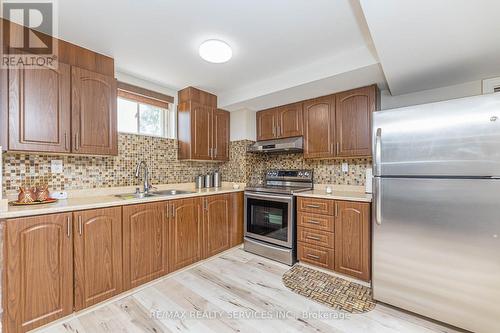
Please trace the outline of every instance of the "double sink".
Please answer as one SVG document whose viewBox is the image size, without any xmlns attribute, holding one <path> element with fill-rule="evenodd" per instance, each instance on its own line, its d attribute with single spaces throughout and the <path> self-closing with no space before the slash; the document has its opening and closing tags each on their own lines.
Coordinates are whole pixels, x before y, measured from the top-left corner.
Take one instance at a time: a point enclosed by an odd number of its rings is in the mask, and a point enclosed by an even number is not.
<svg viewBox="0 0 500 333">
<path fill-rule="evenodd" d="M 117 197 L 125 200 L 132 199 L 140 199 L 152 197 L 170 196 L 183 194 L 187 194 L 194 193 L 193 191 L 179 190 L 171 189 L 173 190 L 167 190 L 157 191 L 146 193 L 139 193 L 141 192 L 131 193 L 126 194 L 114 195 Z"/>
</svg>

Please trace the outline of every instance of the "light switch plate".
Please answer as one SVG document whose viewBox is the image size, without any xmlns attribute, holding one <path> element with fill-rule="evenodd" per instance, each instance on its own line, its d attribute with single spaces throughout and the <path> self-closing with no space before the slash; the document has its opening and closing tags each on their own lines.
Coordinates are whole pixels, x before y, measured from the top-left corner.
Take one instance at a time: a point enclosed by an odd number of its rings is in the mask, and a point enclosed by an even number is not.
<svg viewBox="0 0 500 333">
<path fill-rule="evenodd" d="M 349 169 L 348 163 L 344 163 L 346 162 L 342 163 L 342 172 L 346 173 L 350 170 Z"/>
<path fill-rule="evenodd" d="M 51 173 L 58 174 L 63 173 L 63 161 L 61 160 L 51 160 Z"/>
</svg>

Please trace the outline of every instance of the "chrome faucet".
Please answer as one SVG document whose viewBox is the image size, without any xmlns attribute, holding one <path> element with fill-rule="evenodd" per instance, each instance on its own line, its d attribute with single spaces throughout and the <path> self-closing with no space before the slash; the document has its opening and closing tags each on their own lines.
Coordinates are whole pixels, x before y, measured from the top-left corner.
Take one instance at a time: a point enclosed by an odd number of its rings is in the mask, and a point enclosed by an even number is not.
<svg viewBox="0 0 500 333">
<path fill-rule="evenodd" d="M 139 177 L 140 170 L 142 165 L 144 169 L 143 183 L 144 181 L 144 193 L 148 193 L 152 187 L 149 180 L 149 171 L 147 165 L 145 161 L 141 161 L 137 164 L 136 168 L 135 175 L 136 178 L 140 178 Z"/>
</svg>

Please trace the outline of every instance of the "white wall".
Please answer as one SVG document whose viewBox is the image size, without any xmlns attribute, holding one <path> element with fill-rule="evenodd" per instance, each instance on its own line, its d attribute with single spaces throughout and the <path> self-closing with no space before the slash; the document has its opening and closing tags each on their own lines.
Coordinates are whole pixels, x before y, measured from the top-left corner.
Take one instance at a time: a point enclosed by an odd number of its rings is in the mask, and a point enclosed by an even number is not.
<svg viewBox="0 0 500 333">
<path fill-rule="evenodd" d="M 470 96 L 479 95 L 482 93 L 482 80 L 463 83 L 456 85 L 443 87 L 435 89 L 421 91 L 402 95 L 392 96 L 388 90 L 381 91 L 381 109 L 384 110 L 413 105 L 422 104 Z"/>
<path fill-rule="evenodd" d="M 243 110 L 234 111 L 230 113 L 230 141 L 245 140 L 256 140 L 256 112 L 248 109 L 241 109 Z"/>
<path fill-rule="evenodd" d="M 168 95 L 174 97 L 174 104 L 177 105 L 177 90 L 172 88 L 161 85 L 145 79 L 139 78 L 135 76 L 125 73 L 119 71 L 115 71 L 115 76 L 117 80 L 134 85 L 147 89 Z"/>
</svg>

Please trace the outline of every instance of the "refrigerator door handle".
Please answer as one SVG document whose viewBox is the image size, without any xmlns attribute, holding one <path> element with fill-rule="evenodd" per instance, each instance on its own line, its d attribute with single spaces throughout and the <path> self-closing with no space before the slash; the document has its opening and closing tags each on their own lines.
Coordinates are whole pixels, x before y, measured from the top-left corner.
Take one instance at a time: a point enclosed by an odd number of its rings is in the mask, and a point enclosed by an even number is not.
<svg viewBox="0 0 500 333">
<path fill-rule="evenodd" d="M 382 225 L 381 201 L 381 178 L 379 177 L 375 177 L 375 183 L 374 181 L 375 189 L 374 188 L 375 196 L 375 220 L 378 225 Z"/>
<path fill-rule="evenodd" d="M 382 132 L 382 128 L 377 128 L 376 132 L 375 143 L 375 150 L 374 154 L 375 154 L 374 158 L 375 170 L 375 175 L 380 177 L 381 173 L 381 157 L 382 143 L 381 138 Z"/>
</svg>

